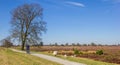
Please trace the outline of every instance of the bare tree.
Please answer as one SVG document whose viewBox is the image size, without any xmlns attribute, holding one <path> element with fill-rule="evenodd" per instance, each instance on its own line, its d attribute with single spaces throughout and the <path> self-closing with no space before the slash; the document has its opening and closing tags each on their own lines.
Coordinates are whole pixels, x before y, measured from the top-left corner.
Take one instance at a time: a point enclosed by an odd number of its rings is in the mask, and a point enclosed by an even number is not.
<svg viewBox="0 0 120 65">
<path fill-rule="evenodd" d="M 12 44 L 11 39 L 10 37 L 6 37 L 5 39 L 1 40 L 1 42 L 2 44 L 0 45 L 7 48 L 13 46 L 13 42 Z"/>
<path fill-rule="evenodd" d="M 24 49 L 25 44 L 29 43 L 27 44 L 35 43 L 33 44 L 38 43 L 39 43 L 41 39 L 40 37 L 43 31 L 44 33 L 46 30 L 46 23 L 47 22 L 43 21 L 43 14 L 42 16 L 43 8 L 38 4 L 26 4 L 19 6 L 12 11 L 12 19 L 11 21 L 12 29 L 11 33 L 12 31 L 12 37 L 20 41 L 22 46 L 21 45 L 21 50 L 25 50 Z"/>
</svg>

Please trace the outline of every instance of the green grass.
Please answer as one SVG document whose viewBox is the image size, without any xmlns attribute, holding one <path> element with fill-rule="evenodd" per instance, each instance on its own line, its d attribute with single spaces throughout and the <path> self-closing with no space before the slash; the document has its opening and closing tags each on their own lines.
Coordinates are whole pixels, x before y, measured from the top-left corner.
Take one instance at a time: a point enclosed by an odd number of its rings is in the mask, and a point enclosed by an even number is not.
<svg viewBox="0 0 120 65">
<path fill-rule="evenodd" d="M 56 57 L 57 57 L 71 61 L 77 62 L 89 65 L 117 65 L 119 64 L 109 63 L 105 62 L 97 61 L 91 59 L 85 58 L 72 57 L 69 57 L 65 58 L 65 57 L 61 55 L 57 55 Z M 48 53 L 38 52 L 40 53 L 53 56 L 52 54 Z"/>
<path fill-rule="evenodd" d="M 0 65 L 60 65 L 60 64 L 46 60 L 38 57 L 27 54 L 14 52 L 8 49 L 2 48 L 0 48 Z"/>
<path fill-rule="evenodd" d="M 77 62 L 82 63 L 89 65 L 118 65 L 116 64 L 109 63 L 97 61 L 91 59 L 83 58 L 71 57 L 64 58 L 63 56 L 61 57 L 60 55 L 60 57 L 68 60 Z"/>
</svg>

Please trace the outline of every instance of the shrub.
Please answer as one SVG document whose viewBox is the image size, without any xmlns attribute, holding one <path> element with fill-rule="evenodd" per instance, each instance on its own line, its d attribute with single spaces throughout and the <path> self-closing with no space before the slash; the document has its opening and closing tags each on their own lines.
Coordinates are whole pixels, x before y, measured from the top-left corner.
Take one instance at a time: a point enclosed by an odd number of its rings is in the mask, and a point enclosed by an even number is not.
<svg viewBox="0 0 120 65">
<path fill-rule="evenodd" d="M 84 53 L 80 51 L 79 54 L 83 54 Z"/>
<path fill-rule="evenodd" d="M 103 50 L 98 50 L 97 49 L 96 54 L 101 55 L 103 54 Z"/>
<path fill-rule="evenodd" d="M 74 54 L 79 54 L 79 50 L 75 49 L 74 52 Z"/>
<path fill-rule="evenodd" d="M 82 54 L 84 53 L 81 52 L 77 49 L 73 49 L 75 55 Z"/>
</svg>

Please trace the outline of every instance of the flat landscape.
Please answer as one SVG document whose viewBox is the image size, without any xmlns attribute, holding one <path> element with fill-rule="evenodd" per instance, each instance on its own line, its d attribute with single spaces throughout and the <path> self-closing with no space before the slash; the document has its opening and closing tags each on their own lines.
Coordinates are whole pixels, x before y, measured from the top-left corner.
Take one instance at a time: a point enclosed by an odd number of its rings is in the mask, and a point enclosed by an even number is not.
<svg viewBox="0 0 120 65">
<path fill-rule="evenodd" d="M 0 10 L 1 8 L 0 15 L 0 65 L 62 65 L 114 65 L 120 65 L 120 0 L 11 0 L 0 0 Z"/>
<path fill-rule="evenodd" d="M 76 57 L 81 58 L 82 57 L 83 58 L 87 58 L 95 60 L 104 62 L 113 63 L 120 64 L 120 46 L 44 46 L 40 47 L 31 47 L 31 50 L 35 51 L 39 51 L 49 53 L 51 53 L 52 55 L 53 51 L 58 51 L 58 55 L 63 55 L 67 54 L 65 55 L 70 56 L 75 55 L 73 49 L 77 49 L 80 53 L 76 55 Z M 102 50 L 103 52 L 103 54 L 101 55 L 96 54 L 97 49 L 98 50 Z"/>
</svg>

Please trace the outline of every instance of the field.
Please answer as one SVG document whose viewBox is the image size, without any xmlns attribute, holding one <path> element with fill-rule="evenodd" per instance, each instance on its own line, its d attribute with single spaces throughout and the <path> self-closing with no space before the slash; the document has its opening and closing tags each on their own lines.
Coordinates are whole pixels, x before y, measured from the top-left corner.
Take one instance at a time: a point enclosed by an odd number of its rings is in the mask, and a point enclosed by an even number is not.
<svg viewBox="0 0 120 65">
<path fill-rule="evenodd" d="M 41 47 L 31 47 L 31 50 L 36 51 L 40 51 L 44 52 L 51 53 L 54 51 L 58 51 L 58 54 L 61 55 L 65 55 L 66 54 L 68 56 L 74 55 L 74 53 L 73 49 L 77 49 L 81 52 L 83 53 L 81 54 L 75 55 L 79 58 L 87 58 L 99 61 L 107 62 L 112 63 L 120 64 L 120 46 L 43 46 Z M 98 50 L 103 50 L 104 54 L 102 55 L 97 55 L 96 52 Z"/>
<path fill-rule="evenodd" d="M 27 54 L 20 53 L 14 52 L 8 49 L 2 48 L 0 48 L 0 65 L 60 65 L 60 64 L 53 62 L 43 59 L 37 57 Z"/>
</svg>

